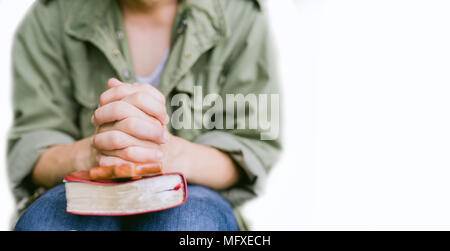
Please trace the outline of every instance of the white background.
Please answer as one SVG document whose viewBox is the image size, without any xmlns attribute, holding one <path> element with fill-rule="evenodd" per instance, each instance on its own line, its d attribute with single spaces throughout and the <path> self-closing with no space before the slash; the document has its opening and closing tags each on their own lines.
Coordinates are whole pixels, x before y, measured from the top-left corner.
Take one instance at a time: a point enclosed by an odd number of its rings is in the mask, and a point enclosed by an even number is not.
<svg viewBox="0 0 450 251">
<path fill-rule="evenodd" d="M 266 194 L 247 205 L 244 212 L 255 230 L 311 230 L 450 229 L 449 179 L 450 175 L 450 98 L 450 1 L 440 0 L 297 0 L 269 0 L 273 29 L 278 41 L 284 90 L 283 100 L 284 104 L 285 149 L 283 157 L 270 177 Z M 32 1 L 0 0 L 0 75 L 2 79 L 0 106 L 2 120 L 0 124 L 1 152 L 5 153 L 6 134 L 11 122 L 10 89 L 10 48 L 14 29 Z M 13 206 L 6 179 L 5 154 L 1 154 L 0 193 L 0 229 L 7 229 Z"/>
</svg>

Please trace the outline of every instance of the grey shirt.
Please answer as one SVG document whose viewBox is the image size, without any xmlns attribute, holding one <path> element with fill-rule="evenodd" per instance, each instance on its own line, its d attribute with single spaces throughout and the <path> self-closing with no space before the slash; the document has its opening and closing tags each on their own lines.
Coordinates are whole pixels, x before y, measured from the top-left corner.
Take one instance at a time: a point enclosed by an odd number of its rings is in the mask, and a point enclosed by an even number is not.
<svg viewBox="0 0 450 251">
<path fill-rule="evenodd" d="M 136 79 L 138 83 L 146 83 L 150 84 L 156 88 L 159 86 L 163 71 L 167 62 L 168 58 L 170 52 L 168 50 L 165 55 L 161 63 L 160 64 L 153 73 L 152 75 L 145 77 L 137 76 Z"/>
</svg>

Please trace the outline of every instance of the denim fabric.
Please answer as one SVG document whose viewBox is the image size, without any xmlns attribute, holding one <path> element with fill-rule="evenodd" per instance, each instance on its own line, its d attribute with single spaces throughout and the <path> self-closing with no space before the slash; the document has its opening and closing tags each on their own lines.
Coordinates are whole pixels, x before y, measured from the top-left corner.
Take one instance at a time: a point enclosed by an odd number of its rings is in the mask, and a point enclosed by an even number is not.
<svg viewBox="0 0 450 251">
<path fill-rule="evenodd" d="M 192 231 L 234 231 L 238 230 L 238 224 L 234 215 L 233 210 L 229 203 L 217 193 L 207 188 L 199 186 L 188 186 L 188 200 L 184 205 L 171 209 L 152 213 L 130 216 L 113 217 L 111 216 L 82 216 L 65 213 L 66 205 L 65 189 L 64 185 L 59 185 L 43 195 L 28 208 L 20 218 L 15 227 L 15 231 L 69 231 L 73 230 L 84 231 Z"/>
</svg>

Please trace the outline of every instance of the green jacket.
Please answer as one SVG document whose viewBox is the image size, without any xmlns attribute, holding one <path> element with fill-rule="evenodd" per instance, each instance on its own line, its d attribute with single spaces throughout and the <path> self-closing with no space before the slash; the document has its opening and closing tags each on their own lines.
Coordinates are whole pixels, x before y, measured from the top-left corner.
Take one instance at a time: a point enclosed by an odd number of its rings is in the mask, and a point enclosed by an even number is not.
<svg viewBox="0 0 450 251">
<path fill-rule="evenodd" d="M 42 190 L 30 183 L 30 174 L 35 163 L 46 148 L 53 145 L 68 144 L 94 134 L 95 128 L 89 121 L 98 104 L 100 94 L 106 90 L 107 79 L 114 77 L 126 82 L 132 82 L 136 80 L 120 9 L 116 0 L 80 0 L 74 1 L 52 0 L 40 0 L 35 3 L 17 31 L 13 52 L 13 94 L 14 122 L 8 138 L 8 171 L 10 182 L 19 210 L 26 208 L 36 191 Z M 204 94 L 216 93 L 225 100 L 226 94 L 278 94 L 275 58 L 269 34 L 267 18 L 260 1 L 246 0 L 183 0 L 180 4 L 173 32 L 170 55 L 158 89 L 166 96 L 169 116 L 178 108 L 169 102 L 174 95 L 182 93 L 193 99 L 194 86 L 202 86 Z M 235 208 L 261 193 L 267 174 L 276 161 L 281 149 L 279 139 L 260 140 L 261 130 L 219 129 L 170 129 L 172 133 L 191 141 L 217 148 L 225 152 L 242 168 L 244 175 L 243 181 L 235 187 L 220 192 Z M 237 123 L 244 122 L 249 113 L 242 116 L 234 115 Z M 249 103 L 246 108 L 251 111 L 254 107 Z"/>
</svg>

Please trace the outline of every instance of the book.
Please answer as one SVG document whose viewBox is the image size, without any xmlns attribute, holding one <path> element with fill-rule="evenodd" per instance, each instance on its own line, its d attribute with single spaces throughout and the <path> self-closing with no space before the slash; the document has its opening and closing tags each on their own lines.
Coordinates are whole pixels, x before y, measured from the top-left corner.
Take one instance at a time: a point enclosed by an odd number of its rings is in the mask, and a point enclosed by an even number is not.
<svg viewBox="0 0 450 251">
<path fill-rule="evenodd" d="M 176 207 L 185 203 L 187 199 L 187 184 L 184 175 L 180 173 L 162 173 L 162 167 L 152 164 L 137 164 L 133 165 L 125 165 L 117 167 L 97 167 L 93 168 L 89 171 L 80 171 L 67 175 L 64 180 L 66 191 L 66 195 L 67 205 L 66 212 L 77 215 L 118 216 L 134 215 L 159 211 Z"/>
</svg>

